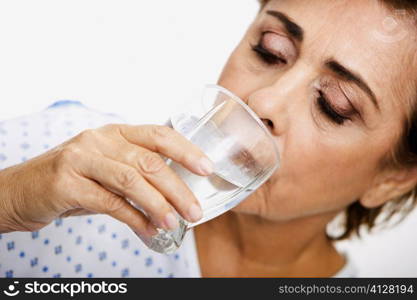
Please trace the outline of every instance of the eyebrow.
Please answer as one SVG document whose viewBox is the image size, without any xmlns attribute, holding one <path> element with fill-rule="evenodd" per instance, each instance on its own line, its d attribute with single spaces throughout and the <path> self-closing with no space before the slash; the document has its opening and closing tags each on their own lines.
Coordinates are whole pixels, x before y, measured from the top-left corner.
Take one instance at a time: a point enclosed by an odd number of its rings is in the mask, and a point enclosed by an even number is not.
<svg viewBox="0 0 417 300">
<path fill-rule="evenodd" d="M 342 65 L 338 62 L 334 60 L 330 60 L 326 62 L 326 67 L 331 71 L 346 81 L 352 82 L 354 83 L 366 93 L 367 93 L 375 107 L 379 110 L 380 110 L 380 108 L 377 100 L 375 95 L 368 85 L 366 83 L 359 74 L 354 73 L 354 72 L 349 70 Z"/>
<path fill-rule="evenodd" d="M 380 108 L 376 97 L 374 93 L 369 86 L 362 77 L 358 74 L 346 68 L 342 64 L 335 60 L 330 60 L 326 62 L 326 67 L 331 71 L 346 81 L 353 82 L 366 93 L 367 93 L 375 107 L 380 111 Z M 272 10 L 268 10 L 266 13 L 269 15 L 274 17 L 280 21 L 284 25 L 286 30 L 288 34 L 298 41 L 302 43 L 304 36 L 304 30 L 297 24 L 292 20 L 285 14 L 279 11 Z"/>
<path fill-rule="evenodd" d="M 288 17 L 288 16 L 281 12 L 272 10 L 268 10 L 266 13 L 269 15 L 274 17 L 280 21 L 284 25 L 286 30 L 288 34 L 298 41 L 301 42 L 303 39 L 304 34 L 304 30 L 297 24 Z"/>
</svg>

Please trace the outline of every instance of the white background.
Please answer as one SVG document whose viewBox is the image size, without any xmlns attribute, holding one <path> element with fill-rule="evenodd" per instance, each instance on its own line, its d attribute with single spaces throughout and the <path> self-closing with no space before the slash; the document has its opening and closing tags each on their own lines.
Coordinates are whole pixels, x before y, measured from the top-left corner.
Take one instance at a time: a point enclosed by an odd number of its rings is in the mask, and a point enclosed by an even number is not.
<svg viewBox="0 0 417 300">
<path fill-rule="evenodd" d="M 65 99 L 78 100 L 89 106 L 105 112 L 112 112 L 124 116 L 129 122 L 144 123 L 161 123 L 183 101 L 198 97 L 204 84 L 215 83 L 226 59 L 238 42 L 255 15 L 258 8 L 256 0 L 161 0 L 157 1 L 121 0 L 0 0 L 0 97 L 1 101 L 0 120 L 39 111 L 55 101 Z M 415 211 L 411 217 L 395 229 L 365 237 L 362 241 L 343 243 L 341 247 L 348 250 L 361 276 L 417 276 L 417 214 Z"/>
</svg>

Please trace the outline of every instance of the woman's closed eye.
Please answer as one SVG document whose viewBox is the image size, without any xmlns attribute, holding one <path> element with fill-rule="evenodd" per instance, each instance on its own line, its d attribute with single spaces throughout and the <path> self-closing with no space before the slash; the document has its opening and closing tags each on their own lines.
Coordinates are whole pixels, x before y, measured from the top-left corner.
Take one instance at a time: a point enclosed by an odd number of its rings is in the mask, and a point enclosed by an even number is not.
<svg viewBox="0 0 417 300">
<path fill-rule="evenodd" d="M 268 65 L 278 65 L 287 64 L 293 60 L 296 57 L 297 51 L 294 46 L 290 39 L 282 35 L 272 32 L 267 31 L 261 34 L 260 39 L 256 45 L 251 45 L 252 50 L 256 53 L 259 58 Z"/>
<path fill-rule="evenodd" d="M 268 50 L 263 46 L 261 40 L 258 44 L 254 45 L 251 46 L 253 51 L 255 52 L 262 61 L 269 65 L 276 65 L 285 64 L 287 63 L 286 59 L 283 58 L 277 55 L 276 55 Z"/>
<path fill-rule="evenodd" d="M 347 109 L 335 108 L 327 98 L 325 94 L 321 91 L 318 91 L 319 94 L 316 101 L 318 108 L 322 114 L 326 116 L 330 121 L 338 125 L 343 125 L 346 121 L 351 120 L 351 115 L 355 114 L 355 110 L 352 108 Z"/>
<path fill-rule="evenodd" d="M 338 125 L 344 125 L 348 121 L 352 121 L 354 115 L 358 113 L 351 103 L 341 91 L 333 87 L 336 85 L 333 80 L 327 78 L 321 81 L 324 89 L 317 89 L 318 93 L 316 97 L 316 104 L 317 108 L 324 117 L 332 123 Z M 289 38 L 275 32 L 265 31 L 262 34 L 257 44 L 251 46 L 251 48 L 262 62 L 271 67 L 288 65 L 289 66 L 294 63 L 298 55 L 297 49 Z M 328 92 L 332 97 L 328 97 Z"/>
</svg>

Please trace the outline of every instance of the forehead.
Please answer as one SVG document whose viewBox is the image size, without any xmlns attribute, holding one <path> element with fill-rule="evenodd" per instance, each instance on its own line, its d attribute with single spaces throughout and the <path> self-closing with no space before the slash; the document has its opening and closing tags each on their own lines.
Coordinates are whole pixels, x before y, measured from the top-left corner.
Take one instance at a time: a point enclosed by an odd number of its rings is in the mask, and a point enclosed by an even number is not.
<svg viewBox="0 0 417 300">
<path fill-rule="evenodd" d="M 412 20 L 404 17 L 404 11 L 388 9 L 377 0 L 314 0 L 273 0 L 267 5 L 266 10 L 278 10 L 284 12 L 305 31 L 305 37 L 302 46 L 302 55 L 308 58 L 309 63 L 320 65 L 325 59 L 334 58 L 350 69 L 360 74 L 367 82 L 378 98 L 388 110 L 394 105 L 398 105 L 399 101 L 382 101 L 386 99 L 411 99 L 410 93 L 415 93 L 415 79 L 417 79 L 417 69 L 412 63 L 417 62 L 415 34 L 415 30 L 412 24 Z M 403 88 L 407 86 L 411 88 Z"/>
</svg>

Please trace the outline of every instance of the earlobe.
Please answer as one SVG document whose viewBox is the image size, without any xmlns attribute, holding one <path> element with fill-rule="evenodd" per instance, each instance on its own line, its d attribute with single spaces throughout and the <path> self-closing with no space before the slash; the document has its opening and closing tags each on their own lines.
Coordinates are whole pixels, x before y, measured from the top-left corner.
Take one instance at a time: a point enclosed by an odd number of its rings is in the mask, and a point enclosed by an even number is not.
<svg viewBox="0 0 417 300">
<path fill-rule="evenodd" d="M 395 188 L 392 184 L 386 183 L 381 183 L 377 185 L 372 187 L 361 197 L 360 201 L 361 205 L 367 208 L 374 208 L 382 205 L 393 198 L 390 195 Z"/>
<path fill-rule="evenodd" d="M 378 207 L 384 204 L 389 201 L 399 197 L 407 193 L 413 189 L 417 184 L 417 168 L 412 168 L 395 171 L 391 173 L 378 181 L 366 191 L 364 195 L 361 197 L 360 202 L 364 207 L 369 208 L 373 208 Z"/>
</svg>

